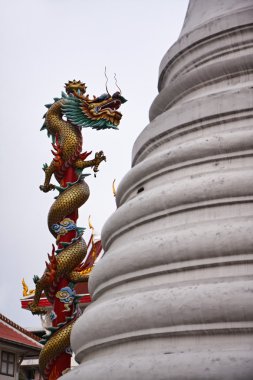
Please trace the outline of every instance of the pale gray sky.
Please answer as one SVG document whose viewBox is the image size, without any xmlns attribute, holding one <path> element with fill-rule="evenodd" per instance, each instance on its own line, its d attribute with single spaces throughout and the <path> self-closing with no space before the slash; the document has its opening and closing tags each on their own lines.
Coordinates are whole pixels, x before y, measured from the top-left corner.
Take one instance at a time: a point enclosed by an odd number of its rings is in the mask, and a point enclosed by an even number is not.
<svg viewBox="0 0 253 380">
<path fill-rule="evenodd" d="M 123 94 L 129 101 L 120 108 L 123 115 L 119 131 L 103 131 L 83 130 L 84 143 L 83 150 L 103 150 L 107 157 L 107 162 L 102 164 L 96 179 L 91 176 L 87 179 L 91 192 L 90 198 L 81 210 L 78 225 L 86 227 L 89 213 L 97 231 L 100 231 L 105 221 L 116 208 L 111 188 L 114 177 L 118 183 L 131 166 L 131 152 L 134 141 L 148 123 L 148 113 L 150 105 L 157 93 L 158 66 L 166 51 L 176 40 L 180 32 L 189 0 L 129 0 L 125 1 L 113 0 L 0 0 L 1 24 L 0 98 L 1 106 L 0 123 L 2 136 L 0 153 L 1 173 L 1 210 L 2 214 L 1 233 L 0 296 L 0 312 L 23 326 L 39 326 L 40 321 L 28 312 L 21 309 L 19 300 L 22 294 L 21 280 L 23 276 L 30 288 L 34 288 L 32 278 L 34 274 L 42 275 L 45 267 L 44 263 L 54 241 L 47 228 L 47 214 L 55 193 L 42 193 L 38 186 L 43 183 L 42 163 L 51 161 L 51 146 L 45 132 L 40 132 L 42 117 L 46 110 L 43 105 L 60 95 L 66 81 L 75 79 L 83 81 L 88 85 L 87 93 L 97 96 L 105 92 L 104 68 L 106 64 L 109 80 L 108 87 L 111 92 L 116 90 L 113 77 L 115 71 Z"/>
</svg>

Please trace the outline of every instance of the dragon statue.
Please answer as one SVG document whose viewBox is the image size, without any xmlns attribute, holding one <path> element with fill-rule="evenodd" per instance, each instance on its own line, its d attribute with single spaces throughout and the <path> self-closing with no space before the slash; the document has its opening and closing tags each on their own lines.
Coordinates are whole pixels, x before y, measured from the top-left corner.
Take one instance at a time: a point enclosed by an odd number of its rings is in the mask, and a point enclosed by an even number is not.
<svg viewBox="0 0 253 380">
<path fill-rule="evenodd" d="M 43 342 L 44 346 L 40 354 L 39 361 L 40 370 L 45 380 L 54 380 L 61 376 L 70 366 L 71 351 L 70 346 L 70 335 L 72 326 L 79 314 L 78 299 L 74 289 L 75 283 L 87 281 L 88 275 L 83 263 L 87 250 L 86 244 L 82 236 L 84 229 L 77 226 L 78 210 L 87 200 L 89 196 L 89 188 L 84 179 L 87 174 L 82 173 L 85 168 L 92 168 L 95 176 L 101 162 L 107 159 L 102 151 L 96 153 L 94 159 L 86 160 L 92 152 L 82 152 L 82 138 L 81 129 L 89 127 L 98 130 L 110 128 L 117 129 L 122 116 L 118 109 L 126 100 L 119 91 L 111 95 L 107 93 L 90 100 L 89 95 L 85 95 L 86 87 L 84 83 L 75 80 L 69 82 L 65 85 L 66 93 L 62 92 L 62 98 L 54 98 L 54 103 L 45 105 L 49 109 L 44 116 L 45 121 L 41 129 L 45 129 L 52 138 L 53 153 L 54 157 L 50 165 L 44 164 L 45 182 L 39 187 L 44 193 L 56 189 L 59 193 L 49 211 L 48 218 L 48 226 L 49 230 L 56 240 L 57 249 L 53 246 L 52 254 L 48 255 L 49 259 L 44 273 L 41 278 L 34 276 L 36 287 L 33 301 L 29 305 L 30 311 L 34 314 L 47 314 L 47 309 L 38 306 L 42 291 L 53 306 L 53 310 L 50 315 L 52 322 L 49 334 L 43 336 Z M 55 185 L 50 182 L 53 174 L 59 184 Z"/>
</svg>

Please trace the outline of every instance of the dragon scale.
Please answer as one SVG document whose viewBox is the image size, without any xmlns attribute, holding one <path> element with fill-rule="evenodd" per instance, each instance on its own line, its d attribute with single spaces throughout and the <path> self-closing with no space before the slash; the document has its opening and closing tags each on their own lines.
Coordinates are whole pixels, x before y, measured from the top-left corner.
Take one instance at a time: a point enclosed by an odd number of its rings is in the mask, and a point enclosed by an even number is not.
<svg viewBox="0 0 253 380">
<path fill-rule="evenodd" d="M 33 314 L 46 314 L 47 310 L 39 306 L 40 298 L 43 292 L 53 307 L 50 317 L 52 321 L 52 327 L 48 329 L 51 333 L 43 336 L 43 342 L 44 346 L 39 357 L 39 364 L 40 370 L 45 380 L 54 380 L 61 376 L 70 366 L 71 351 L 70 346 L 70 335 L 73 324 L 80 313 L 78 305 L 78 297 L 75 292 L 74 287 L 76 283 L 88 280 L 88 275 L 83 262 L 87 252 L 87 246 L 82 236 L 84 229 L 76 226 L 78 215 L 78 209 L 89 199 L 89 187 L 83 178 L 88 174 L 83 174 L 83 169 L 92 168 L 95 174 L 101 162 L 107 160 L 102 151 L 95 153 L 95 157 L 91 160 L 85 160 L 92 152 L 82 152 L 82 136 L 81 129 L 89 127 L 98 130 L 110 128 L 116 129 L 122 116 L 117 110 L 126 100 L 119 91 L 111 95 L 107 93 L 93 99 L 85 95 L 86 87 L 84 83 L 75 80 L 67 83 L 61 98 L 55 98 L 53 104 L 45 105 L 48 109 L 42 129 L 47 130 L 48 136 L 52 137 L 53 152 L 54 157 L 50 165 L 44 164 L 43 168 L 45 175 L 44 184 L 39 187 L 44 193 L 57 189 L 59 193 L 49 211 L 48 218 L 48 226 L 49 230 L 56 240 L 57 249 L 53 246 L 52 254 L 48 255 L 49 261 L 41 278 L 34 276 L 36 287 L 33 301 L 29 304 L 29 308 Z M 51 179 L 53 174 L 59 185 L 52 184 Z"/>
</svg>

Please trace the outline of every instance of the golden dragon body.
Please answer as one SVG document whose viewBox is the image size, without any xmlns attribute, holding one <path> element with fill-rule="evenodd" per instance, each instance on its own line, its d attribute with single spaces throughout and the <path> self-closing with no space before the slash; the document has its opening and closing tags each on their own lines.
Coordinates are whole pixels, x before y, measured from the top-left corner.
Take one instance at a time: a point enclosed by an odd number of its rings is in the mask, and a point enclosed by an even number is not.
<svg viewBox="0 0 253 380">
<path fill-rule="evenodd" d="M 35 276 L 34 280 L 36 284 L 34 299 L 29 307 L 33 314 L 46 314 L 46 310 L 38 305 L 43 291 L 51 303 L 55 304 L 57 298 L 64 303 L 60 323 L 53 323 L 50 339 L 45 335 L 45 345 L 41 352 L 39 360 L 40 370 L 45 379 L 54 379 L 61 375 L 61 371 L 52 370 L 56 360 L 70 345 L 70 334 L 72 326 L 78 314 L 78 301 L 75 295 L 73 284 L 83 281 L 87 281 L 88 276 L 83 269 L 82 262 L 87 252 L 87 248 L 82 236 L 83 229 L 77 227 L 76 222 L 78 215 L 78 210 L 87 200 L 89 196 L 89 188 L 83 177 L 82 170 L 91 166 L 96 174 L 99 164 L 106 159 L 102 151 L 96 153 L 93 160 L 85 160 L 91 152 L 82 153 L 82 140 L 81 127 L 90 127 L 95 129 L 116 128 L 122 116 L 117 110 L 125 100 L 118 91 L 111 96 L 107 93 L 91 100 L 88 96 L 84 96 L 86 86 L 78 80 L 66 83 L 66 94 L 62 93 L 62 98 L 56 98 L 54 103 L 46 106 L 48 110 L 45 116 L 45 122 L 42 128 L 47 130 L 48 134 L 52 136 L 54 151 L 54 158 L 49 166 L 45 164 L 43 168 L 45 172 L 45 182 L 39 187 L 44 193 L 57 188 L 59 194 L 48 212 L 48 226 L 50 231 L 56 239 L 58 248 L 55 252 L 54 246 L 45 271 L 41 278 Z M 54 185 L 50 183 L 53 174 L 60 185 Z M 54 319 L 59 317 L 59 308 L 52 313 Z"/>
</svg>

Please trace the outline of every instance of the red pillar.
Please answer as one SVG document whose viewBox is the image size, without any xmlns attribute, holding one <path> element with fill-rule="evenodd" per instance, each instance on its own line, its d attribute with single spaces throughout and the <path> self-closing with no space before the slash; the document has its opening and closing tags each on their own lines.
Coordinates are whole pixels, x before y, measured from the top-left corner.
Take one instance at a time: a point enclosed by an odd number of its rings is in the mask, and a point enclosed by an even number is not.
<svg viewBox="0 0 253 380">
<path fill-rule="evenodd" d="M 49 380 L 56 380 L 61 376 L 63 371 L 71 367 L 71 354 L 67 353 L 63 353 L 55 359 L 51 372 L 49 376 Z M 73 306 L 74 305 L 70 306 L 70 311 L 66 312 L 65 305 L 60 299 L 55 296 L 54 299 L 53 309 L 56 316 L 52 323 L 53 327 L 57 327 L 58 323 L 65 322 L 66 317 L 72 316 L 73 310 Z M 78 179 L 74 169 L 70 167 L 66 172 L 65 176 L 62 181 L 61 184 L 62 187 L 66 187 L 68 182 L 74 182 Z M 75 231 L 70 231 L 65 235 L 60 237 L 59 242 L 58 248 L 64 248 L 61 246 L 61 242 L 69 242 L 75 237 L 76 233 Z M 59 283 L 55 294 L 64 287 L 68 286 L 69 280 L 62 278 Z M 78 216 L 78 210 L 69 215 L 64 216 L 71 219 L 76 223 Z"/>
</svg>

